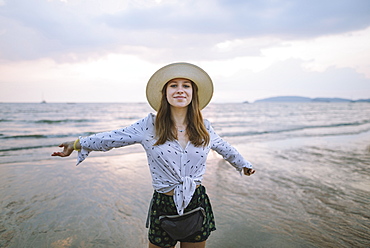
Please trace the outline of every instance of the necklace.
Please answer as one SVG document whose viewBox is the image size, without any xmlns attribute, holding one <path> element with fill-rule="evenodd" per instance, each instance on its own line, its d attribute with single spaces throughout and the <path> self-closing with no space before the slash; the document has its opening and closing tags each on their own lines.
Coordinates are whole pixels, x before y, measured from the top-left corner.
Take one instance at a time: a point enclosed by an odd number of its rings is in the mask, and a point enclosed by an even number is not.
<svg viewBox="0 0 370 248">
<path fill-rule="evenodd" d="M 175 125 L 175 129 L 176 128 L 178 132 L 182 133 L 186 131 L 187 125 L 180 125 L 181 127 L 180 129 L 179 126 Z"/>
<path fill-rule="evenodd" d="M 186 131 L 186 127 L 183 129 L 179 129 L 176 125 L 176 130 L 177 128 L 178 132 L 182 132 L 181 133 Z"/>
</svg>

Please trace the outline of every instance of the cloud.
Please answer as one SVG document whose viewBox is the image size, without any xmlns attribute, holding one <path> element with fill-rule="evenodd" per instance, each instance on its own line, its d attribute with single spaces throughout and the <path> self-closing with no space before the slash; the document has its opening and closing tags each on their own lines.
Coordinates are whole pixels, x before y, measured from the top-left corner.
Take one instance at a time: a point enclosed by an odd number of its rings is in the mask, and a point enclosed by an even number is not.
<svg viewBox="0 0 370 248">
<path fill-rule="evenodd" d="M 154 71 L 165 64 L 177 61 L 186 61 L 202 66 L 212 77 L 216 83 L 215 101 L 251 101 L 264 97 L 285 94 L 311 96 L 368 98 L 370 73 L 368 55 L 370 51 L 370 2 L 366 0 L 313 0 L 309 1 L 277 0 L 248 1 L 242 0 L 204 0 L 198 1 L 158 0 L 0 0 L 0 100 L 5 101 L 39 101 L 39 96 L 43 91 L 50 101 L 145 101 L 143 89 L 147 80 Z M 21 87 L 27 94 L 18 93 Z M 113 96 L 106 100 L 105 95 Z"/>
<path fill-rule="evenodd" d="M 215 89 L 216 100 L 222 102 L 234 99 L 238 101 L 248 101 L 252 102 L 259 99 L 269 97 L 285 95 L 290 95 L 312 97 L 338 97 L 358 99 L 361 98 L 370 98 L 370 79 L 356 72 L 355 69 L 330 67 L 321 72 L 307 70 L 305 67 L 305 61 L 296 59 L 290 59 L 276 63 L 257 73 L 254 73 L 250 70 L 242 70 L 230 77 L 223 77 L 219 74 L 214 80 L 216 83 Z"/>
<path fill-rule="evenodd" d="M 3 65 L 0 64 L 0 102 L 36 102 L 41 101 L 42 92 L 47 102 L 132 102 L 145 101 L 145 85 L 152 72 L 159 68 L 159 65 L 154 65 L 133 56 L 121 55 L 112 54 L 98 59 L 77 64 L 65 63 L 57 63 L 50 59 L 42 59 L 30 61 L 14 62 Z"/>
<path fill-rule="evenodd" d="M 165 55 L 175 57 L 206 59 L 232 57 L 234 53 L 217 52 L 217 45 L 232 40 L 246 40 L 267 37 L 273 39 L 300 39 L 347 32 L 367 28 L 370 24 L 370 2 L 366 0 L 310 1 L 277 0 L 251 1 L 228 1 L 224 0 L 214 1 L 209 0 L 197 1 L 119 1 L 115 0 L 99 1 L 76 0 L 72 1 L 20 0 L 3 1 L 0 5 L 0 55 L 2 60 L 12 60 L 33 59 L 48 57 L 63 61 L 71 58 L 65 55 L 73 54 L 75 59 L 86 59 L 90 56 L 109 52 L 126 53 L 139 52 L 139 57 L 141 51 L 150 49 L 151 53 L 148 58 L 159 59 Z M 244 55 L 251 55 L 259 53 L 259 47 L 255 45 L 251 48 L 246 48 L 240 51 Z"/>
<path fill-rule="evenodd" d="M 1 59 L 14 60 L 20 60 L 24 59 L 28 60 L 49 57 L 59 58 L 64 56 L 68 53 L 83 54 L 91 51 L 95 49 L 99 50 L 105 46 L 111 44 L 114 38 L 110 36 L 109 32 L 102 30 L 101 26 L 94 22 L 91 13 L 78 6 L 58 1 L 33 0 L 29 1 L 19 0 L 7 1 L 5 5 L 0 8 L 1 19 L 0 26 L 1 33 L 0 50 Z"/>
<path fill-rule="evenodd" d="M 2 75 L 0 82 L 0 101 L 9 102 L 36 102 L 41 101 L 42 93 L 48 102 L 145 102 L 145 85 L 152 73 L 163 65 L 162 63 L 153 64 L 139 59 L 135 56 L 119 55 L 113 54 L 99 59 L 77 64 L 66 63 L 62 64 L 49 59 L 9 63 L 5 65 L 0 65 L 0 75 Z M 356 99 L 363 98 L 369 98 L 370 86 L 370 79 L 350 68 L 340 68 L 332 66 L 320 71 L 312 71 L 306 68 L 306 61 L 299 59 L 289 59 L 259 66 L 258 70 L 254 71 L 253 66 L 259 61 L 248 58 L 237 58 L 230 60 L 220 60 L 197 63 L 210 74 L 215 84 L 214 102 L 237 102 L 248 101 L 252 102 L 258 99 L 281 95 L 295 95 L 311 97 L 340 97 Z"/>
<path fill-rule="evenodd" d="M 173 2 L 147 8 L 140 8 L 128 9 L 112 15 L 105 15 L 102 20 L 110 26 L 126 30 L 154 30 L 173 33 L 202 34 L 226 34 L 230 37 L 247 37 L 271 35 L 282 37 L 298 38 L 309 37 L 346 32 L 366 28 L 370 23 L 370 3 L 366 1 L 359 1 L 341 0 L 334 3 L 330 1 L 273 1 L 269 0 L 261 1 L 194 1 Z"/>
</svg>

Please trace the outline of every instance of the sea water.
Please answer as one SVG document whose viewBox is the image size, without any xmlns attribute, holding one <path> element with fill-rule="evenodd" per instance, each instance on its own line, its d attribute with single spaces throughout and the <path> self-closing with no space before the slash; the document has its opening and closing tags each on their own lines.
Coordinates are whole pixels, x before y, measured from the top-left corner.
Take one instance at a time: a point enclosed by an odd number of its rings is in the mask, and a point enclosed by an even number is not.
<svg viewBox="0 0 370 248">
<path fill-rule="evenodd" d="M 204 182 L 215 214 L 217 230 L 212 233 L 206 244 L 210 247 L 370 247 L 370 103 L 266 103 L 244 104 L 240 103 L 220 104 L 213 103 L 203 110 L 204 117 L 210 120 L 217 133 L 234 146 L 253 164 L 257 172 L 252 177 L 242 177 L 214 151 L 209 154 Z M 39 104 L 17 103 L 0 103 L 0 247 L 147 247 L 146 215 L 153 190 L 144 150 L 139 144 L 106 152 L 94 152 L 80 165 L 76 167 L 76 153 L 67 158 L 51 157 L 51 152 L 60 150 L 59 143 L 98 132 L 113 130 L 127 126 L 144 117 L 153 110 L 145 103 L 57 103 Z"/>
</svg>

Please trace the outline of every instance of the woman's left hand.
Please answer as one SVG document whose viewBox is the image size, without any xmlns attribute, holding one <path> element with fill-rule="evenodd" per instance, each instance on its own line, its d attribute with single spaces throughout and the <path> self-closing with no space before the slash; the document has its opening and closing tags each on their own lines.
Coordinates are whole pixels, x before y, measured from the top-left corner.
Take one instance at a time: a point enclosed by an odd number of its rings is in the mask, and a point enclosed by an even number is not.
<svg viewBox="0 0 370 248">
<path fill-rule="evenodd" d="M 249 176 L 255 173 L 255 170 L 253 169 L 244 167 L 244 169 L 243 167 L 244 175 L 245 175 Z"/>
</svg>

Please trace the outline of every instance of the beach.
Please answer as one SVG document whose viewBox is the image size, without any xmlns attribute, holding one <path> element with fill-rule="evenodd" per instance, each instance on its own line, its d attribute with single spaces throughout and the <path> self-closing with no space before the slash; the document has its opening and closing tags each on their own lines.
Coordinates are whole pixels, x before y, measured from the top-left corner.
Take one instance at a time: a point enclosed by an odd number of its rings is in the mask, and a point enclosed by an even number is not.
<svg viewBox="0 0 370 248">
<path fill-rule="evenodd" d="M 216 131 L 229 142 L 252 163 L 257 172 L 251 177 L 242 176 L 215 152 L 209 154 L 206 173 L 203 182 L 211 201 L 216 221 L 217 230 L 212 233 L 206 247 L 224 248 L 231 247 L 370 247 L 370 169 L 370 105 L 366 103 L 326 103 L 282 104 L 212 104 L 203 111 L 204 116 L 211 121 Z M 79 136 L 107 130 L 112 130 L 131 124 L 151 111 L 146 104 L 1 104 L 0 138 L 2 142 L 0 148 L 0 247 L 148 247 L 148 240 L 145 225 L 148 208 L 153 190 L 145 153 L 140 144 L 104 152 L 94 152 L 80 165 L 76 166 L 76 152 L 68 158 L 50 157 L 51 153 L 59 149 L 57 145 L 65 140 L 72 140 Z"/>
</svg>

